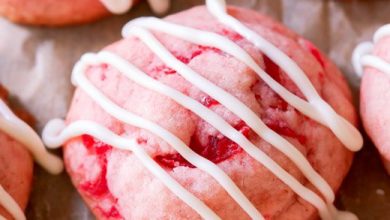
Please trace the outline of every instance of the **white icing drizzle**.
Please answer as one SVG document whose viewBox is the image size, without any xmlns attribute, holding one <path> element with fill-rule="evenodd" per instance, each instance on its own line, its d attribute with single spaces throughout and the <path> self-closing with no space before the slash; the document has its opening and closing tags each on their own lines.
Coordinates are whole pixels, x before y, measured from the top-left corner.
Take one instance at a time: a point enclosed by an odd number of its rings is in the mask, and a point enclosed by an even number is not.
<svg viewBox="0 0 390 220">
<path fill-rule="evenodd" d="M 326 182 L 315 171 L 303 155 L 286 140 L 270 129 L 244 104 L 232 95 L 212 83 L 195 72 L 186 65 L 177 59 L 160 43 L 150 33 L 143 29 L 135 27 L 129 31 L 140 39 L 164 62 L 170 67 L 177 71 L 180 75 L 219 102 L 238 116 L 249 125 L 254 128 L 257 134 L 267 141 L 271 143 L 288 156 L 310 179 L 317 187 L 321 191 L 328 189 L 324 194 L 331 200 L 334 198 L 333 192 Z M 249 154 L 266 167 L 275 175 L 290 187 L 295 192 L 303 198 L 317 207 L 322 215 L 326 217 L 327 208 L 320 197 L 302 185 L 298 181 L 282 168 L 274 161 L 244 137 L 239 136 L 239 132 L 230 126 L 232 131 L 226 132 L 222 132 L 227 128 L 228 122 L 222 126 L 216 127 L 216 123 L 210 123 L 220 132 L 238 144 Z M 201 115 L 205 109 L 204 108 L 194 113 Z M 201 118 L 205 120 L 209 119 L 207 115 Z M 187 104 L 188 100 L 179 104 Z M 117 58 L 109 60 L 119 60 L 118 56 Z M 124 68 L 120 70 L 123 73 Z"/>
<path fill-rule="evenodd" d="M 122 34 L 124 37 L 129 36 L 132 29 L 136 26 L 138 26 L 169 34 L 176 37 L 193 43 L 217 48 L 224 52 L 233 56 L 248 66 L 257 73 L 260 78 L 265 82 L 279 95 L 288 103 L 305 115 L 323 125 L 328 127 L 328 123 L 321 114 L 312 104 L 307 102 L 289 91 L 277 82 L 265 72 L 247 52 L 229 39 L 223 36 L 211 32 L 203 31 L 163 21 L 163 20 L 155 18 L 138 18 L 126 24 L 123 29 Z M 340 117 L 340 123 L 347 123 L 346 127 L 351 127 L 350 132 L 350 136 L 353 136 L 358 140 L 362 140 L 361 136 L 358 130 L 354 127 L 346 120 Z M 349 145 L 348 149 L 355 151 L 359 150 L 363 144 L 359 141 L 360 145 Z M 344 135 L 349 132 L 347 130 L 346 132 L 340 133 L 340 135 Z M 345 139 L 350 137 L 346 135 Z"/>
<path fill-rule="evenodd" d="M 144 30 L 135 27 L 134 25 L 140 25 L 144 27 L 161 30 L 165 33 L 171 34 L 185 40 L 202 45 L 212 46 L 226 52 L 230 52 L 237 59 L 245 61 L 255 68 L 261 75 L 272 83 L 276 87 L 281 87 L 286 93 L 290 93 L 286 96 L 293 96 L 307 105 L 307 103 L 291 93 L 274 80 L 262 70 L 248 54 L 235 44 L 224 37 L 208 32 L 201 31 L 172 24 L 163 21 L 159 19 L 150 18 L 146 19 L 139 19 L 126 25 L 123 32 L 125 37 L 132 34 L 143 40 L 161 59 L 185 78 L 201 89 L 226 107 L 238 116 L 252 129 L 261 137 L 265 140 L 270 143 L 292 160 L 310 181 L 321 192 L 328 202 L 333 202 L 334 198 L 334 194 L 331 188 L 326 182 L 313 168 L 305 157 L 290 143 L 275 132 L 267 127 L 261 119 L 250 109 L 246 105 L 236 98 L 210 82 L 196 73 L 178 60 L 167 50 L 149 33 Z M 168 30 L 175 30 L 174 33 Z M 202 119 L 206 121 L 207 117 Z M 201 39 L 197 38 L 202 35 Z M 155 48 L 159 48 L 158 52 Z M 237 51 L 232 50 L 237 48 Z M 239 143 L 240 147 L 243 144 Z M 313 115 L 318 116 L 318 114 Z"/>
<path fill-rule="evenodd" d="M 12 111 L 5 103 L 4 101 L 0 99 L 0 130 L 2 131 L 22 144 L 26 147 L 32 155 L 36 162 L 53 174 L 59 174 L 63 169 L 63 164 L 61 160 L 55 156 L 47 152 L 40 138 L 30 126 L 16 116 Z M 23 212 L 16 202 L 12 198 L 0 185 L 0 193 L 7 196 L 0 196 L 0 204 L 17 220 L 25 219 Z"/>
<path fill-rule="evenodd" d="M 346 211 L 342 211 L 338 210 L 332 205 L 333 206 L 329 206 L 330 211 L 333 213 L 333 217 L 332 220 L 358 220 L 358 217 L 354 214 L 350 212 Z"/>
<path fill-rule="evenodd" d="M 46 151 L 45 147 L 40 138 L 32 128 L 26 123 L 17 117 L 0 98 L 0 129 L 5 133 L 27 147 L 30 152 L 38 164 L 45 168 L 49 172 L 53 174 L 57 174 L 63 171 L 63 165 L 62 160 Z"/>
<path fill-rule="evenodd" d="M 54 148 L 62 145 L 71 138 L 86 134 L 96 137 L 99 137 L 99 140 L 104 142 L 119 149 L 128 150 L 134 153 L 134 154 L 148 170 L 163 182 L 165 186 L 192 208 L 197 211 L 202 218 L 207 219 L 220 219 L 211 209 L 200 200 L 188 191 L 174 179 L 156 162 L 149 156 L 142 146 L 139 146 L 136 140 L 118 136 L 106 128 L 92 121 L 78 121 L 66 126 L 63 120 L 56 119 L 49 122 L 43 132 L 43 138 L 48 147 Z"/>
<path fill-rule="evenodd" d="M 102 62 L 103 62 L 115 67 L 127 77 L 142 86 L 149 89 L 165 95 L 185 107 L 189 109 L 218 130 L 222 134 L 230 139 L 239 145 L 251 156 L 271 170 L 274 170 L 274 174 L 282 173 L 284 177 L 280 179 L 293 178 L 276 163 L 255 145 L 250 142 L 247 138 L 235 129 L 220 116 L 200 103 L 178 91 L 171 88 L 148 76 L 125 60 L 117 55 L 107 52 L 102 52 L 98 54 Z M 307 160 L 292 144 L 272 130 L 268 128 L 258 116 L 244 104 L 233 96 L 222 90 L 218 87 L 205 79 L 197 80 L 204 85 L 210 85 L 204 92 L 210 95 L 238 116 L 262 138 L 273 145 L 291 159 L 317 189 L 328 199 L 330 203 L 333 202 L 334 194 L 331 188 L 321 176 L 315 171 Z M 174 66 L 170 66 L 176 70 L 183 72 L 186 67 Z M 166 51 L 159 57 L 169 57 L 175 59 Z M 188 79 L 196 85 L 200 87 L 193 79 Z M 221 94 L 219 97 L 213 96 L 215 92 Z M 176 61 L 176 65 L 183 65 L 180 61 Z M 158 51 L 156 54 L 159 55 Z"/>
<path fill-rule="evenodd" d="M 222 134 L 238 144 L 250 155 L 274 173 L 279 178 L 293 189 L 299 195 L 314 204 L 323 213 L 327 212 L 327 207 L 320 197 L 302 185 L 293 177 L 257 147 L 251 143 L 248 139 L 234 128 L 216 113 L 189 97 L 153 79 L 132 65 L 127 61 L 116 55 L 108 52 L 100 52 L 95 59 L 102 63 L 106 63 L 116 68 L 123 74 L 130 79 L 146 88 L 150 89 L 165 95 L 171 98 L 180 104 L 189 109 L 216 128 Z M 310 178 L 316 183 L 318 175 L 304 157 L 293 157 L 297 154 L 302 155 L 290 150 L 295 153 L 290 153 L 281 146 L 280 149 L 298 163 L 298 166 L 315 177 Z M 204 91 L 212 97 L 212 91 L 216 89 L 216 92 L 226 95 L 221 99 L 216 99 L 222 104 L 230 103 L 228 107 L 234 106 L 238 109 L 247 107 L 240 102 L 229 97 L 228 93 L 218 91 L 219 87 L 211 86 Z M 262 126 L 259 133 L 264 133 L 261 135 L 275 143 L 275 139 L 286 144 L 286 149 L 290 148 L 291 144 L 274 132 L 266 127 L 262 121 L 258 119 Z M 205 85 L 211 83 L 204 79 L 200 81 Z M 249 118 L 256 121 L 257 116 Z M 318 184 L 327 186 L 325 180 L 324 183 Z M 237 115 L 243 115 L 241 110 Z M 296 158 L 305 160 L 300 161 Z M 191 80 L 195 85 L 194 80 Z M 166 53 L 164 56 L 168 57 Z M 184 71 L 182 68 L 180 71 Z"/>
<path fill-rule="evenodd" d="M 322 99 L 302 69 L 290 58 L 282 51 L 275 46 L 247 27 L 238 20 L 231 16 L 227 12 L 225 0 L 205 0 L 210 13 L 214 15 L 218 20 L 220 22 L 228 26 L 251 42 L 279 66 L 284 70 L 305 96 L 309 102 L 318 112 L 324 119 L 327 126 L 347 148 L 353 151 L 360 150 L 363 144 L 363 139 L 358 129 L 341 116 L 337 114 L 331 106 Z"/>
<path fill-rule="evenodd" d="M 25 220 L 26 218 L 23 211 L 19 206 L 15 200 L 8 194 L 4 188 L 0 185 L 0 205 L 2 205 L 11 215 L 16 220 Z M 0 215 L 0 220 L 4 219 L 5 220 L 6 220 L 6 218 Z"/>
<path fill-rule="evenodd" d="M 381 39 L 385 37 L 388 37 L 390 34 L 390 24 L 386 24 L 381 27 L 374 33 L 374 38 L 373 36 L 374 43 L 376 43 Z"/>
<path fill-rule="evenodd" d="M 255 219 L 262 219 L 261 215 L 251 202 L 247 198 L 230 178 L 215 164 L 197 154 L 190 148 L 179 138 L 164 128 L 153 122 L 138 116 L 118 106 L 103 94 L 88 81 L 84 74 L 90 65 L 102 63 L 101 61 L 91 54 L 85 54 L 75 66 L 72 75 L 72 83 L 80 88 L 85 92 L 110 115 L 127 124 L 147 130 L 158 136 L 168 143 L 171 146 L 189 162 L 201 170 L 211 175 L 248 214 L 250 216 Z"/>
<path fill-rule="evenodd" d="M 372 55 L 374 44 L 371 42 L 361 42 L 355 49 L 352 55 L 352 63 L 356 73 L 360 77 L 362 76 L 364 71 L 363 68 L 367 66 L 375 68 L 381 72 L 386 74 L 390 77 L 390 63 L 379 57 L 375 55 Z M 390 36 L 390 24 L 387 24 L 378 29 L 374 35 L 373 42 L 376 43 L 381 39 Z"/>
<path fill-rule="evenodd" d="M 160 137 L 177 150 L 187 160 L 200 169 L 207 172 L 216 179 L 252 219 L 264 219 L 261 215 L 229 177 L 219 171 L 217 166 L 196 154 L 178 138 L 158 125 L 131 113 L 117 106 L 106 97 L 88 81 L 84 74 L 89 66 L 104 63 L 114 67 L 128 78 L 140 85 L 169 97 L 190 110 L 214 127 L 222 134 L 241 146 L 248 154 L 261 163 L 298 195 L 317 208 L 322 219 L 358 219 L 353 214 L 339 211 L 333 206 L 334 194 L 331 188 L 326 182 L 314 169 L 307 160 L 294 146 L 281 136 L 267 127 L 255 113 L 239 100 L 219 87 L 207 80 L 177 59 L 146 29 L 150 29 L 166 33 L 193 43 L 217 48 L 233 56 L 250 67 L 278 94 L 287 102 L 312 119 L 330 128 L 335 135 L 347 148 L 354 151 L 360 149 L 362 144 L 362 138 L 357 129 L 333 110 L 319 95 L 305 74 L 296 63 L 280 50 L 227 14 L 224 1 L 220 0 L 208 0 L 207 4 L 210 12 L 217 17 L 219 21 L 230 27 L 240 34 L 245 37 L 268 56 L 288 74 L 307 98 L 308 102 L 294 95 L 265 73 L 245 51 L 233 42 L 224 37 L 217 34 L 198 30 L 173 24 L 152 18 L 137 19 L 127 24 L 122 32 L 125 37 L 131 35 L 136 36 L 148 46 L 165 64 L 175 70 L 185 79 L 216 100 L 239 117 L 262 138 L 271 144 L 293 161 L 306 177 L 321 193 L 325 197 L 325 201 L 315 193 L 303 185 L 239 132 L 230 125 L 221 117 L 192 98 L 153 79 L 126 60 L 117 55 L 104 51 L 97 54 L 85 54 L 75 66 L 72 76 L 72 81 L 74 85 L 78 86 L 106 111 L 114 117 L 130 125 L 148 130 Z M 49 125 L 47 132 L 52 134 L 59 133 L 62 128 L 53 133 Z M 193 202 L 190 198 L 186 203 L 193 208 Z M 66 140 L 53 144 L 57 146 L 63 144 Z M 81 129 L 85 132 L 92 132 L 86 127 Z M 174 193 L 181 198 L 175 191 Z M 99 135 L 98 139 L 102 139 Z"/>
<path fill-rule="evenodd" d="M 132 0 L 100 0 L 102 4 L 106 7 L 107 10 L 114 14 L 121 14 L 125 13 L 131 9 L 133 5 L 134 1 Z M 170 0 L 148 0 L 150 6 L 153 11 L 157 14 L 163 14 L 169 9 L 170 5 Z"/>
</svg>

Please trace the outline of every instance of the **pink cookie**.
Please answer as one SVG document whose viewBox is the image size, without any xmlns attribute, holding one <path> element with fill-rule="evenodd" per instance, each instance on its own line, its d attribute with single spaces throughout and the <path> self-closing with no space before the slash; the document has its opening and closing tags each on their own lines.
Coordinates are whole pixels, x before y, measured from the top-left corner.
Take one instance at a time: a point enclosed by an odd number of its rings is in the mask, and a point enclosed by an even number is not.
<svg viewBox="0 0 390 220">
<path fill-rule="evenodd" d="M 23 145 L 11 138 L 7 135 L 0 131 L 0 184 L 5 190 L 19 205 L 23 209 L 26 207 L 31 189 L 33 173 L 33 161 L 31 156 L 27 149 Z M 31 122 L 31 116 L 21 110 L 15 111 L 22 114 L 18 114 L 24 119 Z M 11 217 L 4 208 L 0 204 L 0 216 L 4 216 L 8 219 L 11 219 Z M 6 100 L 7 96 L 8 96 L 6 91 L 0 86 L 0 98 Z"/>
<path fill-rule="evenodd" d="M 261 213 L 268 219 L 318 219 L 317 209 L 299 197 L 288 187 L 263 166 L 252 158 L 238 146 L 192 112 L 165 96 L 147 89 L 131 81 L 111 66 L 104 64 L 88 68 L 87 76 L 94 85 L 116 104 L 131 112 L 158 124 L 177 136 L 199 154 L 217 164 L 236 184 Z M 351 164 L 353 154 L 348 151 L 329 129 L 304 116 L 283 100 L 248 67 L 236 59 L 215 48 L 195 45 L 156 31 L 155 36 L 180 60 L 209 80 L 238 98 L 260 117 L 269 127 L 284 137 L 300 150 L 319 174 L 327 181 L 334 191 L 338 189 Z M 200 219 L 199 215 L 176 196 L 158 179 L 143 166 L 133 153 L 113 148 L 88 135 L 84 135 L 68 142 L 64 147 L 64 158 L 66 166 L 74 184 L 93 212 L 100 219 Z M 83 90 L 77 88 L 67 118 L 67 123 L 83 120 L 92 120 L 108 128 L 118 135 L 134 138 L 173 178 L 204 202 L 223 219 L 248 219 L 248 215 L 240 207 L 214 179 L 182 158 L 172 147 L 148 131 L 127 125 L 111 116 L 94 102 Z M 357 119 L 351 100 L 351 95 L 346 83 L 337 67 L 310 43 L 285 27 L 269 18 L 250 10 L 230 7 L 228 12 L 282 50 L 302 68 L 320 95 L 342 116 L 356 125 Z M 133 36 L 108 46 L 105 50 L 121 56 L 157 80 L 186 94 L 216 112 L 303 184 L 313 189 L 303 175 L 289 159 L 255 134 L 245 123 L 219 103 L 202 92 L 172 69 L 168 67 L 144 44 Z M 240 35 L 220 23 L 203 7 L 197 7 L 168 17 L 165 20 L 186 26 L 213 32 L 226 36 L 246 50 L 268 74 L 296 95 L 303 97 L 299 89 L 280 68 Z"/>
<path fill-rule="evenodd" d="M 361 83 L 360 102 L 360 108 L 363 121 L 364 127 L 369 136 L 372 140 L 377 148 L 383 159 L 384 164 L 388 172 L 390 173 L 390 135 L 389 131 L 390 125 L 390 115 L 389 111 L 390 107 L 390 75 L 372 66 L 368 65 L 364 70 L 364 72 Z M 390 63 L 390 36 L 379 39 L 376 43 L 375 42 L 372 54 L 380 58 L 389 63 Z"/>
</svg>

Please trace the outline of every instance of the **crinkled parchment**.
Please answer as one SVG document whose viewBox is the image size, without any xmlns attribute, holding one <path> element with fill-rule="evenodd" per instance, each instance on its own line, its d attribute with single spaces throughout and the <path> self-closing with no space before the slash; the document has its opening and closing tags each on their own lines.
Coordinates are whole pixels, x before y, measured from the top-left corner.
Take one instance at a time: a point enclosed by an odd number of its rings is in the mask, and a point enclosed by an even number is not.
<svg viewBox="0 0 390 220">
<path fill-rule="evenodd" d="M 0 18 L 0 82 L 5 85 L 38 120 L 38 131 L 50 119 L 54 117 L 63 117 L 67 110 L 72 94 L 73 88 L 70 83 L 70 75 L 73 65 L 83 53 L 90 51 L 97 51 L 106 45 L 119 39 L 121 27 L 129 20 L 138 16 L 152 15 L 147 5 L 143 3 L 135 8 L 128 14 L 121 16 L 115 16 L 89 25 L 61 28 L 46 28 L 22 26 L 13 24 Z M 385 0 L 381 1 L 368 0 L 364 1 L 342 0 L 336 1 L 312 0 L 230 0 L 232 4 L 249 7 L 273 17 L 313 42 L 326 53 L 341 68 L 349 82 L 357 99 L 359 80 L 354 74 L 350 62 L 351 53 L 356 44 L 364 40 L 370 39 L 374 31 L 383 24 L 390 23 L 390 2 Z M 354 212 L 362 219 L 390 219 L 390 179 L 381 167 L 380 160 L 371 142 L 366 137 L 366 143 L 364 149 L 358 153 L 351 171 L 344 183 L 338 197 L 338 206 Z M 38 167 L 35 171 L 34 188 L 27 212 L 28 218 L 40 220 L 45 219 L 94 219 L 91 215 L 72 186 L 66 174 L 51 176 Z M 173 6 L 170 13 L 177 12 L 198 4 L 203 4 L 203 0 L 173 0 Z"/>
</svg>

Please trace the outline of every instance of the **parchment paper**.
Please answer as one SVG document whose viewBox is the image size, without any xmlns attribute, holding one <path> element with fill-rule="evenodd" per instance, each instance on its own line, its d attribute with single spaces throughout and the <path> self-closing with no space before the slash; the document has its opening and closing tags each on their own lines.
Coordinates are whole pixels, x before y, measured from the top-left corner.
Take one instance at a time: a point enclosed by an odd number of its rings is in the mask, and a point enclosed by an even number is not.
<svg viewBox="0 0 390 220">
<path fill-rule="evenodd" d="M 97 51 L 106 45 L 119 39 L 121 27 L 129 20 L 138 16 L 152 15 L 146 3 L 143 3 L 124 16 L 115 16 L 95 23 L 82 26 L 61 28 L 41 28 L 16 25 L 0 18 L 0 80 L 38 120 L 37 130 L 41 130 L 44 124 L 53 117 L 64 117 L 70 101 L 73 90 L 69 80 L 72 67 L 82 54 L 89 51 Z M 313 42 L 326 53 L 344 72 L 354 92 L 357 101 L 359 80 L 353 73 L 350 63 L 351 52 L 358 42 L 370 39 L 374 31 L 383 24 L 390 23 L 390 1 L 362 1 L 342 0 L 336 1 L 312 0 L 231 0 L 230 3 L 251 8 L 269 15 L 280 21 Z M 362 219 L 390 219 L 390 178 L 385 174 L 376 151 L 367 137 L 366 142 L 363 150 L 357 154 L 351 171 L 338 195 L 338 206 L 354 212 Z M 58 176 L 52 176 L 36 166 L 34 181 L 34 187 L 27 212 L 28 219 L 38 220 L 55 219 L 94 219 L 91 215 L 72 186 L 65 172 Z M 173 0 L 173 6 L 169 13 L 177 12 L 198 4 L 202 4 L 204 0 Z"/>
</svg>

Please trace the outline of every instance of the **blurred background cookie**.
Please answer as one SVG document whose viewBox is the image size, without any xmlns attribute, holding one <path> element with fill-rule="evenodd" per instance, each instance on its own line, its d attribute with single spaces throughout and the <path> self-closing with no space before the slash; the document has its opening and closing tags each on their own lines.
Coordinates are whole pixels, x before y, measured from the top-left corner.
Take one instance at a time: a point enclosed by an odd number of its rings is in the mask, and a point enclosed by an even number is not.
<svg viewBox="0 0 390 220">
<path fill-rule="evenodd" d="M 2 189 L 13 198 L 13 199 L 23 211 L 26 207 L 31 189 L 33 173 L 33 160 L 27 149 L 19 142 L 5 133 L 0 128 L 0 188 L 1 186 L 0 192 L 2 197 L 0 200 L 7 198 L 1 191 Z M 32 116 L 20 108 L 18 108 L 19 115 L 23 117 L 26 122 L 33 124 L 34 120 Z M 7 219 L 11 219 L 15 217 L 8 212 L 10 211 L 6 209 L 0 201 L 0 215 Z M 8 92 L 0 85 L 0 102 L 8 103 Z"/>
<path fill-rule="evenodd" d="M 53 174 L 57 174 L 62 171 L 63 167 L 62 161 L 58 158 L 48 153 L 45 149 L 39 137 L 27 123 L 34 124 L 34 119 L 30 114 L 20 107 L 9 108 L 8 93 L 0 84 L 0 219 L 4 218 L 9 219 L 21 220 L 25 219 L 23 211 L 26 208 L 31 189 L 33 176 L 33 157 L 41 165 Z"/>
<path fill-rule="evenodd" d="M 88 23 L 113 14 L 120 14 L 125 13 L 141 0 L 0 0 L 0 14 L 12 21 L 18 23 L 34 25 L 57 26 L 77 24 Z M 153 11 L 159 14 L 164 13 L 169 7 L 169 0 L 148 0 Z"/>
<path fill-rule="evenodd" d="M 363 123 L 366 131 L 374 143 L 382 157 L 387 172 L 390 174 L 390 104 L 390 24 L 383 26 L 376 31 L 373 38 L 373 42 L 364 42 L 358 45 L 353 54 L 353 63 L 356 73 L 362 76 L 360 95 L 360 109 Z"/>
</svg>

